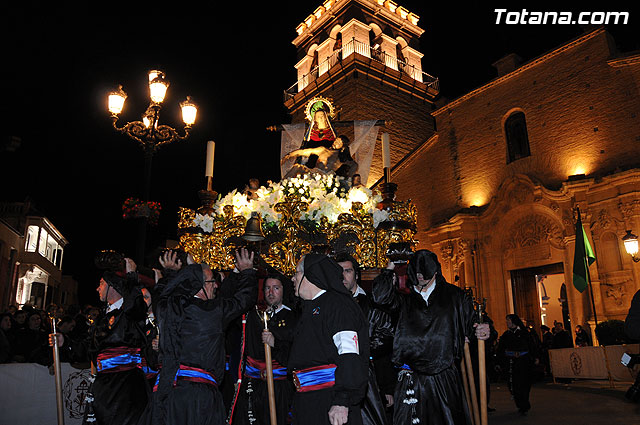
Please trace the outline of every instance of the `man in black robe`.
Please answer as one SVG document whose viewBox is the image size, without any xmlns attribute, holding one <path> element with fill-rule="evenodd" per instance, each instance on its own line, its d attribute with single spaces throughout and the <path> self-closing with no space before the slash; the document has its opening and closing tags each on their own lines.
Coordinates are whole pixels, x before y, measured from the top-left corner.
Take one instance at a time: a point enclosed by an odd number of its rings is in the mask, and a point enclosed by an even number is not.
<svg viewBox="0 0 640 425">
<path fill-rule="evenodd" d="M 507 373 L 509 389 L 520 414 L 525 417 L 531 406 L 529 399 L 530 390 L 533 380 L 533 374 L 534 368 L 539 362 L 538 345 L 535 339 L 521 320 L 516 314 L 508 314 L 506 318 L 507 331 L 503 333 L 499 340 L 497 354 L 499 360 Z"/>
<path fill-rule="evenodd" d="M 147 403 L 149 390 L 143 373 L 140 368 L 141 350 L 145 343 L 144 335 L 140 330 L 146 316 L 147 307 L 140 289 L 135 263 L 131 259 L 125 258 L 126 276 L 122 277 L 119 273 L 108 271 L 104 273 L 97 290 L 101 301 L 107 302 L 106 312 L 100 314 L 90 330 L 89 355 L 96 369 L 97 374 L 86 399 L 84 424 L 112 425 L 136 424 Z"/>
<path fill-rule="evenodd" d="M 373 301 L 399 316 L 394 339 L 393 362 L 401 368 L 395 393 L 394 424 L 442 424 L 453 425 L 472 424 L 463 390 L 463 383 L 458 363 L 463 359 L 465 339 L 472 334 L 474 313 L 471 297 L 461 289 L 446 282 L 435 254 L 427 250 L 420 250 L 413 254 L 409 262 L 407 273 L 407 284 L 410 289 L 409 294 L 401 293 L 393 286 L 393 262 L 373 281 Z M 489 336 L 488 324 L 477 325 L 476 336 L 485 341 Z"/>
<path fill-rule="evenodd" d="M 224 330 L 227 324 L 253 306 L 257 298 L 257 282 L 253 264 L 253 255 L 242 249 L 236 253 L 236 267 L 240 273 L 235 281 L 237 285 L 232 297 L 216 297 L 216 283 L 212 270 L 205 264 L 190 264 L 183 268 L 174 254 L 165 254 L 161 261 L 164 268 L 164 278 L 157 283 L 157 315 L 160 337 L 160 361 L 162 365 L 150 410 L 146 412 L 145 421 L 150 424 L 191 424 L 222 425 L 226 417 L 221 394 L 218 389 L 219 381 L 223 374 L 225 365 Z M 176 274 L 170 270 L 179 270 Z"/>
<path fill-rule="evenodd" d="M 386 410 L 381 397 L 381 388 L 385 397 L 386 407 L 391 407 L 393 403 L 393 396 L 396 378 L 391 358 L 393 346 L 393 328 L 390 315 L 382 311 L 374 306 L 370 296 L 359 286 L 360 272 L 359 263 L 351 255 L 344 253 L 336 256 L 336 260 L 343 270 L 343 283 L 350 292 L 368 320 L 371 358 L 369 365 L 369 384 L 362 408 L 363 424 L 370 425 L 387 424 Z"/>
<path fill-rule="evenodd" d="M 289 353 L 293 337 L 293 330 L 296 320 L 296 316 L 289 306 L 283 304 L 284 293 L 289 293 L 291 282 L 282 275 L 276 272 L 271 272 L 264 281 L 264 297 L 267 304 L 267 318 L 268 330 L 264 330 L 264 312 L 257 309 L 247 312 L 245 337 L 244 370 L 242 382 L 234 412 L 232 423 L 252 425 L 255 420 L 257 424 L 270 424 L 270 415 L 266 376 L 265 351 L 264 343 L 268 343 L 271 348 L 277 423 L 281 425 L 286 425 L 294 391 L 293 385 L 287 377 L 287 368 Z"/>
<path fill-rule="evenodd" d="M 625 319 L 625 332 L 628 337 L 635 340 L 640 340 L 640 290 L 634 294 L 628 313 L 627 317 Z"/>
<path fill-rule="evenodd" d="M 367 368 L 369 353 L 368 324 L 360 309 L 342 282 L 342 268 L 333 260 L 322 254 L 307 254 L 299 261 L 293 278 L 295 294 L 303 300 L 302 312 L 295 330 L 288 368 L 292 371 L 296 392 L 293 403 L 293 423 L 297 425 L 325 425 L 362 424 L 360 405 L 367 389 Z"/>
</svg>

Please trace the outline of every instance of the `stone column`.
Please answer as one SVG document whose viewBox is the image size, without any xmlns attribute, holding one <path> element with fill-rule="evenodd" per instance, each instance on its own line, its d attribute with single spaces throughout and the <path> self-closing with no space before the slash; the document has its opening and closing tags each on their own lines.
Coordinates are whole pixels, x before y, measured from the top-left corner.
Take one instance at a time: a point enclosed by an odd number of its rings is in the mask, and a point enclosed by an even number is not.
<svg viewBox="0 0 640 425">
<path fill-rule="evenodd" d="M 474 288 L 474 293 L 477 297 L 479 295 L 477 291 L 473 254 L 474 242 L 470 240 L 460 239 L 458 242 L 458 247 L 461 251 L 464 259 L 465 285 Z"/>
</svg>

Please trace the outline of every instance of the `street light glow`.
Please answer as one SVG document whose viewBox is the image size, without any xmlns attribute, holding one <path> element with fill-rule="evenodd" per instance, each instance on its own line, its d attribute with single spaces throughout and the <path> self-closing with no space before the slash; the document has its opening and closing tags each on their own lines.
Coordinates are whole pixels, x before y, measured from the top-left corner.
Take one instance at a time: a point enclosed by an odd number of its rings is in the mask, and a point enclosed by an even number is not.
<svg viewBox="0 0 640 425">
<path fill-rule="evenodd" d="M 622 238 L 626 252 L 633 257 L 637 254 L 639 250 L 638 237 L 629 230 L 628 229 L 626 235 Z"/>
<path fill-rule="evenodd" d="M 111 92 L 108 97 L 108 109 L 113 115 L 117 115 L 121 113 L 125 101 L 127 96 L 125 92 L 122 90 L 122 86 L 119 86 L 118 90 Z"/>
<path fill-rule="evenodd" d="M 182 111 L 182 117 L 184 122 L 187 127 L 193 125 L 196 119 L 197 111 L 196 105 L 192 103 L 189 95 L 186 100 L 180 103 Z"/>
<path fill-rule="evenodd" d="M 149 83 L 150 83 L 154 80 L 159 77 L 164 80 L 165 76 L 164 72 L 157 70 L 150 70 L 148 75 L 149 79 Z"/>
<path fill-rule="evenodd" d="M 165 80 L 160 76 L 157 77 L 149 83 L 150 95 L 151 100 L 155 103 L 162 103 L 165 97 L 167 89 L 169 85 L 169 82 Z"/>
</svg>

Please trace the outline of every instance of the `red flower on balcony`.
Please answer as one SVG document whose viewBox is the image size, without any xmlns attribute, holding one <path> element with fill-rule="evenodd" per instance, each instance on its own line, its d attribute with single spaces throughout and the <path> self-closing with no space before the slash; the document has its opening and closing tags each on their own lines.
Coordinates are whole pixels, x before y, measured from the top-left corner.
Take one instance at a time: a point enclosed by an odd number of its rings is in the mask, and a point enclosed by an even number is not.
<svg viewBox="0 0 640 425">
<path fill-rule="evenodd" d="M 158 224 L 161 209 L 161 205 L 159 202 L 147 201 L 142 201 L 136 198 L 127 198 L 122 205 L 123 215 L 123 219 L 128 219 L 142 217 L 146 217 L 149 224 L 154 226 Z"/>
</svg>

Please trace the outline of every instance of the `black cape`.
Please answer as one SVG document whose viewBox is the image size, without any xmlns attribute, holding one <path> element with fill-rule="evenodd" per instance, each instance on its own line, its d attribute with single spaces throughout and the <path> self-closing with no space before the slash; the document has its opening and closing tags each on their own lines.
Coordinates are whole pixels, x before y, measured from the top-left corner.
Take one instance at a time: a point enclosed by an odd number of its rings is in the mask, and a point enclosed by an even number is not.
<svg viewBox="0 0 640 425">
<path fill-rule="evenodd" d="M 118 372 L 98 373 L 91 387 L 89 400 L 86 405 L 84 423 L 93 425 L 122 424 L 136 424 L 148 402 L 149 390 L 144 375 L 140 369 L 135 369 Z M 128 273 L 125 279 L 112 280 L 118 291 L 123 297 L 122 307 L 100 315 L 90 330 L 89 353 L 91 360 L 95 364 L 99 353 L 106 348 L 120 347 L 141 348 L 146 344 L 142 328 L 146 315 L 147 307 L 140 289 L 136 273 Z"/>
<path fill-rule="evenodd" d="M 266 380 L 243 376 L 242 381 L 234 411 L 232 422 L 235 425 L 251 425 L 251 418 L 255 418 L 258 424 L 270 424 L 267 384 Z M 275 342 L 274 346 L 271 350 L 273 360 L 283 367 L 287 367 L 290 349 L 293 337 L 293 332 L 296 322 L 296 314 L 290 309 L 284 307 L 267 320 L 269 329 L 274 336 Z M 246 356 L 264 362 L 265 360 L 265 353 L 261 335 L 264 326 L 260 316 L 262 312 L 255 310 L 247 312 L 245 342 L 245 362 L 244 367 L 246 367 Z M 274 387 L 276 403 L 276 417 L 279 425 L 283 425 L 287 423 L 294 391 L 294 387 L 289 375 L 285 380 L 274 379 Z"/>
<path fill-rule="evenodd" d="M 369 372 L 368 376 L 369 382 L 366 395 L 363 401 L 362 411 L 363 425 L 387 425 L 387 419 L 381 391 L 384 387 L 383 394 L 394 394 L 396 378 L 391 358 L 393 343 L 393 326 L 390 315 L 382 311 L 374 306 L 368 294 L 361 293 L 354 297 L 368 321 L 369 331 L 371 360 L 369 364 Z"/>
<path fill-rule="evenodd" d="M 296 392 L 293 404 L 293 423 L 303 425 L 328 424 L 328 410 L 334 405 L 349 407 L 349 424 L 362 424 L 362 418 L 359 406 L 367 390 L 369 349 L 368 325 L 362 312 L 342 282 L 342 268 L 334 261 L 323 255 L 315 254 L 306 254 L 304 262 L 304 276 L 316 286 L 327 291 L 314 299 L 303 301 L 302 312 L 295 330 L 288 367 L 291 371 L 335 363 L 335 385 L 329 388 L 307 392 Z M 356 332 L 358 352 L 347 352 L 340 354 L 334 342 L 334 336 L 343 331 Z"/>
<path fill-rule="evenodd" d="M 154 394 L 152 407 L 147 412 L 145 420 L 150 424 L 223 424 L 226 417 L 221 395 L 216 386 L 183 380 L 175 380 L 176 373 L 181 364 L 202 369 L 214 375 L 219 384 L 225 368 L 224 329 L 232 321 L 255 304 L 257 297 L 257 284 L 254 270 L 244 270 L 239 275 L 233 297 L 218 297 L 208 300 L 196 299 L 195 294 L 202 288 L 204 281 L 202 267 L 197 264 L 185 267 L 173 277 L 159 282 L 159 299 L 157 307 L 157 315 L 160 332 L 160 361 L 162 365 L 159 378 L 158 389 Z"/>
<path fill-rule="evenodd" d="M 446 282 L 442 275 L 436 255 L 424 249 L 415 253 L 409 263 L 408 278 L 409 293 L 400 293 L 393 285 L 393 272 L 385 269 L 373 282 L 373 300 L 392 314 L 399 315 L 394 338 L 393 361 L 398 367 L 405 365 L 412 371 L 401 371 L 395 394 L 394 422 L 416 420 L 423 424 L 458 424 L 471 423 L 463 390 L 461 376 L 458 367 L 464 353 L 465 336 L 470 336 L 473 328 L 473 304 L 470 296 L 459 288 Z M 420 273 L 427 279 L 436 274 L 435 286 L 427 302 L 412 288 L 417 284 L 416 273 Z"/>
</svg>

